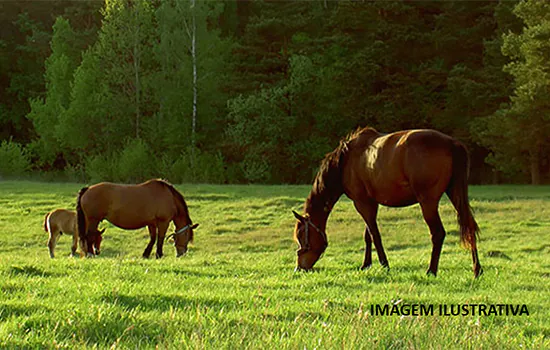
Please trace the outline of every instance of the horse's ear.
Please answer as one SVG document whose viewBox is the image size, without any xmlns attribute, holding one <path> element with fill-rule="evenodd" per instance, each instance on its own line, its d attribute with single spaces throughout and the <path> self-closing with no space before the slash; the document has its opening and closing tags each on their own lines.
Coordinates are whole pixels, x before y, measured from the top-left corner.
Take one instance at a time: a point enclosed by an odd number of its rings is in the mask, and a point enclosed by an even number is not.
<svg viewBox="0 0 550 350">
<path fill-rule="evenodd" d="M 191 226 L 191 229 L 196 229 L 199 225 L 200 224 L 195 224 Z"/>
<path fill-rule="evenodd" d="M 295 211 L 293 209 L 292 213 L 294 214 L 295 218 L 301 222 L 304 222 L 305 220 L 306 219 Z"/>
</svg>

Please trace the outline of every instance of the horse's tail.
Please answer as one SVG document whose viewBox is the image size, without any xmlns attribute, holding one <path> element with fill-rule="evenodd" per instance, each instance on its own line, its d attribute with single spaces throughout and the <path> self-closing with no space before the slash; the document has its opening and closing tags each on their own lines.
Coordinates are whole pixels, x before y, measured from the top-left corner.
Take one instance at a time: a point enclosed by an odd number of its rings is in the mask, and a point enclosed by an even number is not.
<svg viewBox="0 0 550 350">
<path fill-rule="evenodd" d="M 78 234 L 80 239 L 84 242 L 86 241 L 86 220 L 81 204 L 81 199 L 83 195 L 88 189 L 88 187 L 83 187 L 79 192 L 77 200 L 77 204 L 76 208 L 77 214 L 77 218 Z"/>
<path fill-rule="evenodd" d="M 460 239 L 463 246 L 473 249 L 476 248 L 476 239 L 479 235 L 479 228 L 475 220 L 472 210 L 469 203 L 468 194 L 469 158 L 467 148 L 461 143 L 456 141 L 453 145 L 452 152 L 453 161 L 452 162 L 452 177 L 446 192 L 457 211 L 457 217 L 460 228 Z"/>
<path fill-rule="evenodd" d="M 47 213 L 45 216 L 44 221 L 44 231 L 49 233 L 50 229 L 49 231 L 49 217 L 51 213 Z"/>
</svg>

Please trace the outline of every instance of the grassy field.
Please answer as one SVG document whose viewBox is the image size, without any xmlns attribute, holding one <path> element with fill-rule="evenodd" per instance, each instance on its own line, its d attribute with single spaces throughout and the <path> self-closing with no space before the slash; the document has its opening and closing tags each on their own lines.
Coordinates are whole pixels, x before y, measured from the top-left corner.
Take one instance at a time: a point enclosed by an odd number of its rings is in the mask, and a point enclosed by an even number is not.
<svg viewBox="0 0 550 350">
<path fill-rule="evenodd" d="M 146 229 L 125 232 L 105 222 L 99 227 L 106 227 L 101 256 L 94 259 L 69 258 L 71 238 L 62 235 L 56 251 L 56 259 L 50 259 L 46 245 L 47 235 L 41 227 L 45 213 L 55 208 L 74 208 L 76 194 L 82 185 L 27 182 L 0 182 L 0 348 L 168 348 L 343 349 L 476 348 L 496 349 L 519 348 L 550 348 L 550 187 L 506 186 L 470 188 L 471 203 L 481 228 L 480 257 L 485 272 L 477 281 L 472 278 L 470 253 L 459 246 L 454 210 L 445 198 L 440 209 L 448 234 L 443 249 L 437 278 L 426 276 L 431 247 L 428 231 L 417 206 L 399 209 L 381 208 L 379 224 L 391 267 L 389 272 L 375 264 L 369 271 L 360 271 L 364 246 L 362 238 L 364 224 L 348 199 L 341 199 L 331 216 L 327 228 L 329 247 L 313 273 L 294 273 L 296 245 L 292 238 L 294 220 L 290 210 L 300 210 L 310 186 L 232 186 L 176 185 L 186 198 L 193 221 L 200 224 L 188 255 L 176 260 L 173 246 L 165 245 L 165 257 L 161 260 L 140 258 L 149 238 Z M 371 306 L 388 304 L 456 305 L 461 304 L 526 304 L 530 315 L 446 316 L 436 314 L 425 316 L 377 316 L 370 313 Z"/>
</svg>

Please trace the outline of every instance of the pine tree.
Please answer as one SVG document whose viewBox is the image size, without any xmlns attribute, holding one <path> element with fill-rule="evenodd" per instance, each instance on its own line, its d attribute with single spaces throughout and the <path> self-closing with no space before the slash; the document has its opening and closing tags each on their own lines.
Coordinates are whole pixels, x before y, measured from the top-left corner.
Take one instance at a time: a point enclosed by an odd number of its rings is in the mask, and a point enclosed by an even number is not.
<svg viewBox="0 0 550 350">
<path fill-rule="evenodd" d="M 502 48 L 502 52 L 512 60 L 504 67 L 505 71 L 511 74 L 514 80 L 514 90 L 510 98 L 511 102 L 483 121 L 485 126 L 480 133 L 494 152 L 496 163 L 502 170 L 509 171 L 525 169 L 529 173 L 532 184 L 540 184 L 543 180 L 543 163 L 548 161 L 548 154 L 550 150 L 550 140 L 547 136 L 550 132 L 550 103 L 547 96 L 550 92 L 550 25 L 550 5 L 545 1 L 530 0 L 519 3 L 514 9 L 514 13 L 523 20 L 525 26 L 522 33 L 516 34 L 511 32 L 505 35 Z M 514 165 L 519 168 L 513 169 Z"/>
<path fill-rule="evenodd" d="M 63 150 L 58 140 L 56 129 L 59 122 L 59 117 L 69 106 L 72 80 L 74 72 L 77 66 L 80 52 L 76 49 L 75 35 L 68 20 L 58 17 L 53 27 L 53 34 L 51 42 L 51 54 L 45 61 L 46 98 L 30 99 L 31 112 L 26 117 L 32 121 L 39 138 L 32 146 L 43 163 L 50 164 L 58 157 L 63 157 Z"/>
<path fill-rule="evenodd" d="M 103 21 L 97 41 L 85 54 L 81 64 L 76 72 L 69 109 L 62 116 L 62 122 L 59 129 L 63 138 L 70 146 L 81 150 L 86 149 L 87 154 L 97 154 L 105 152 L 113 152 L 123 146 L 127 140 L 141 137 L 144 119 L 153 113 L 155 106 L 151 103 L 153 94 L 151 80 L 156 68 L 154 63 L 151 45 L 154 39 L 154 22 L 153 9 L 148 1 L 107 0 L 102 11 Z"/>
</svg>

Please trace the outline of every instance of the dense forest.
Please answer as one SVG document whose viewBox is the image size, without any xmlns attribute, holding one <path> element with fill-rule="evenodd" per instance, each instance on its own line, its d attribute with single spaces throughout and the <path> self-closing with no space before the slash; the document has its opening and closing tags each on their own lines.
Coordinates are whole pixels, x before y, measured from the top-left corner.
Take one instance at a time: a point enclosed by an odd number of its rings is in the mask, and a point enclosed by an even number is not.
<svg viewBox="0 0 550 350">
<path fill-rule="evenodd" d="M 109 0 L 101 1 L 0 1 L 0 177 L 37 176 L 42 179 L 93 182 L 103 180 L 134 182 L 158 176 L 174 182 L 253 183 L 310 183 L 324 154 L 335 148 L 342 137 L 359 126 L 371 126 L 383 132 L 415 128 L 435 128 L 464 142 L 471 152 L 471 183 L 523 182 L 537 184 L 550 181 L 550 5 L 545 1 L 292 1 Z"/>
</svg>

